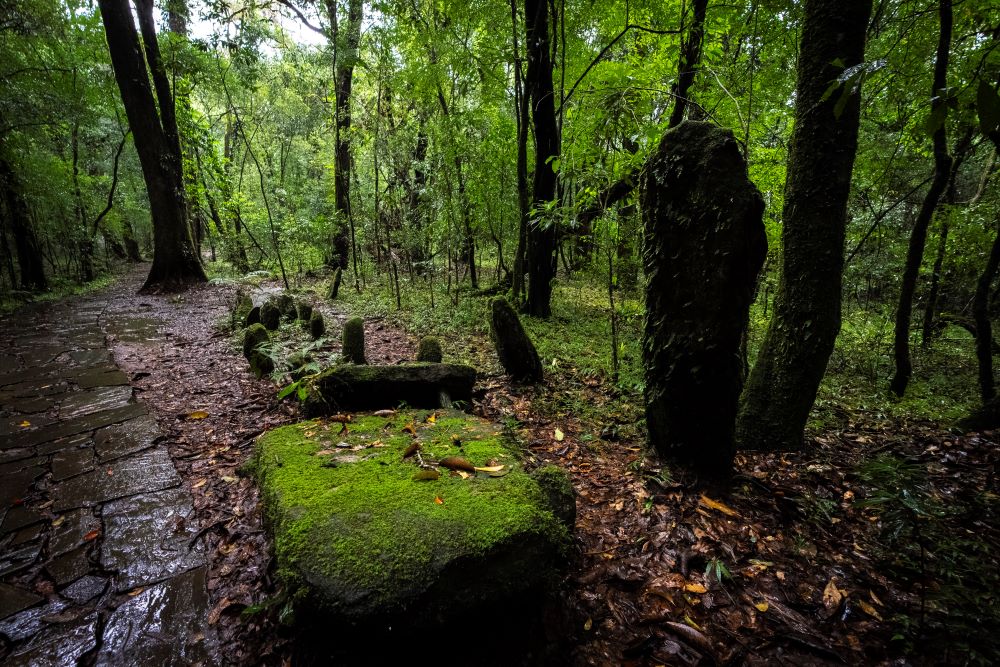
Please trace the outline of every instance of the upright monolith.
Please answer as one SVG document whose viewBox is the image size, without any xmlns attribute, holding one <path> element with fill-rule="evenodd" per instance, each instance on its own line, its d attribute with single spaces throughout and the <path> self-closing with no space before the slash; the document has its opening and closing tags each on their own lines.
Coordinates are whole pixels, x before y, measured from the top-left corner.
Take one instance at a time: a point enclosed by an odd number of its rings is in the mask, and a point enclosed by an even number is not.
<svg viewBox="0 0 1000 667">
<path fill-rule="evenodd" d="M 731 131 L 703 122 L 686 122 L 666 133 L 645 167 L 640 196 L 644 226 L 644 265 L 647 278 L 643 356 L 646 380 L 645 401 L 649 444 L 664 456 L 694 468 L 701 476 L 716 477 L 728 475 L 734 451 L 734 429 L 739 398 L 744 378 L 744 352 L 742 344 L 759 273 L 768 250 L 762 218 L 765 202 L 748 176 L 746 163 Z"/>
<path fill-rule="evenodd" d="M 358 317 L 349 320 L 345 323 L 342 333 L 342 358 L 349 363 L 358 364 L 367 364 L 365 353 L 365 345 L 363 319 Z"/>
<path fill-rule="evenodd" d="M 535 347 L 526 333 L 515 311 L 504 298 L 496 298 L 491 305 L 491 335 L 496 347 L 499 359 L 506 372 L 516 381 L 530 383 L 541 382 L 543 375 L 542 365 Z"/>
</svg>

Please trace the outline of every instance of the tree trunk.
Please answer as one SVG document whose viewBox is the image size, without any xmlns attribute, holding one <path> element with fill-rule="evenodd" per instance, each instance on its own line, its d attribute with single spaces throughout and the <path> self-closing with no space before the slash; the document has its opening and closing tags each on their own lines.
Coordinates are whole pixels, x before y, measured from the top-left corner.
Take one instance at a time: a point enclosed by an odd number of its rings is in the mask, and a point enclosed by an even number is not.
<svg viewBox="0 0 1000 667">
<path fill-rule="evenodd" d="M 895 321 L 894 340 L 895 373 L 890 384 L 890 390 L 899 397 L 904 394 L 912 374 L 909 339 L 914 294 L 925 247 L 928 228 L 947 185 L 952 164 L 952 158 L 948 153 L 946 132 L 947 102 L 945 90 L 952 30 L 952 11 L 951 0 L 939 0 L 940 27 L 933 79 L 931 117 L 941 124 L 933 131 L 934 176 L 917 217 L 910 239 L 905 263 Z"/>
<path fill-rule="evenodd" d="M 673 91 L 675 99 L 675 103 L 669 121 L 668 128 L 677 127 L 684 119 L 685 111 L 688 105 L 688 95 L 700 62 L 702 41 L 704 33 L 704 25 L 708 0 L 693 0 L 693 17 L 691 27 L 682 46 L 680 60 L 678 66 L 678 79 Z"/>
<path fill-rule="evenodd" d="M 422 205 L 427 179 L 425 162 L 428 148 L 428 137 L 421 126 L 417 135 L 413 156 L 413 176 L 409 191 L 409 216 L 414 237 L 409 245 L 409 251 L 411 262 L 416 265 L 416 271 L 418 275 L 423 275 L 426 270 L 424 263 L 426 259 L 424 236 L 427 216 Z"/>
<path fill-rule="evenodd" d="M 205 282 L 206 276 L 193 245 L 187 220 L 187 206 L 182 177 L 182 162 L 171 93 L 159 54 L 153 23 L 151 0 L 137 0 L 136 8 L 143 34 L 148 62 L 144 59 L 130 8 L 126 0 L 98 0 L 104 25 L 113 68 L 140 161 L 150 203 L 154 236 L 154 259 L 143 290 L 178 289 L 194 282 Z M 146 70 L 147 62 L 154 78 L 158 105 Z"/>
<path fill-rule="evenodd" d="M 333 245 L 335 263 L 343 269 L 348 267 L 351 247 L 350 234 L 351 217 L 350 200 L 350 179 L 352 159 L 350 132 L 352 119 L 350 106 L 354 67 L 359 58 L 358 52 L 363 11 L 363 0 L 348 0 L 348 20 L 345 41 L 345 53 L 339 53 L 339 34 L 336 0 L 327 0 L 326 4 L 334 50 L 335 82 L 335 125 L 336 129 L 334 169 L 335 207 L 340 225 L 335 233 Z"/>
<path fill-rule="evenodd" d="M 525 83 L 518 41 L 518 16 L 516 0 L 511 0 L 514 70 L 515 114 L 517 133 L 517 147 L 516 170 L 519 211 L 518 230 L 518 241 L 515 252 L 512 285 L 512 294 L 515 306 L 520 305 L 525 290 L 524 282 L 527 239 L 530 205 L 530 194 L 528 184 L 527 153 L 529 114 L 530 109 L 525 96 Z"/>
<path fill-rule="evenodd" d="M 34 291 L 44 291 L 48 287 L 42 261 L 41 251 L 36 234 L 29 218 L 28 204 L 24 198 L 20 182 L 6 156 L 0 153 L 0 194 L 7 224 L 13 238 L 20 275 L 20 287 L 25 290 Z"/>
<path fill-rule="evenodd" d="M 987 263 L 978 281 L 973 303 L 973 314 L 976 332 L 975 337 L 979 384 L 982 403 L 985 404 L 995 397 L 995 383 L 993 373 L 993 342 L 990 316 L 989 318 L 990 287 L 1000 267 L 1000 224 L 996 233 Z"/>
<path fill-rule="evenodd" d="M 544 0 L 525 0 L 527 72 L 527 85 L 530 98 L 535 138 L 535 162 L 532 192 L 532 205 L 541 211 L 556 198 L 557 177 L 553 162 L 560 154 L 560 140 L 556 120 L 552 75 L 553 67 L 550 55 L 549 6 Z M 524 307 L 525 313 L 546 319 L 551 313 L 550 303 L 552 289 L 551 282 L 555 274 L 553 258 L 556 245 L 556 221 L 545 219 L 545 214 L 539 213 L 529 222 L 527 234 L 526 268 L 528 276 L 527 298 Z"/>
<path fill-rule="evenodd" d="M 970 125 L 957 144 L 954 150 L 954 158 L 950 173 L 944 201 L 946 207 L 940 216 L 940 230 L 938 247 L 933 267 L 927 301 L 925 308 L 922 330 L 921 343 L 925 346 L 929 344 L 933 329 L 936 312 L 942 272 L 950 229 L 950 209 L 956 202 L 956 182 L 961 166 L 970 150 L 973 136 L 973 129 Z"/>
<path fill-rule="evenodd" d="M 795 449 L 801 447 L 805 425 L 841 324 L 841 298 L 847 206 L 858 135 L 860 111 L 860 89 L 844 87 L 827 96 L 830 81 L 837 80 L 845 69 L 863 62 L 866 31 L 872 5 L 871 0 L 806 0 L 797 75 L 795 120 L 788 161 L 782 236 L 783 246 L 782 267 L 774 310 L 759 355 L 745 388 L 737 424 L 737 444 L 746 449 Z M 838 115 L 836 109 L 841 102 L 843 107 Z"/>
</svg>

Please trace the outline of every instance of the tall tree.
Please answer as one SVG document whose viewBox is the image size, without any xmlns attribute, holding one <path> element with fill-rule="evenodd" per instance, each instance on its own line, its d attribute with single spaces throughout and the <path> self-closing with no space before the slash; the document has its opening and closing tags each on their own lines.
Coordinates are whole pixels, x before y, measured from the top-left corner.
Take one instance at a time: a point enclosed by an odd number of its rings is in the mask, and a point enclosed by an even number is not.
<svg viewBox="0 0 1000 667">
<path fill-rule="evenodd" d="M 526 263 L 528 277 L 527 296 L 524 306 L 525 313 L 546 319 L 551 313 L 550 305 L 552 288 L 551 282 L 555 274 L 554 256 L 557 228 L 553 221 L 547 219 L 543 212 L 556 198 L 557 176 L 554 163 L 560 152 L 560 137 L 556 119 L 553 83 L 553 69 L 549 20 L 549 4 L 543 0 L 525 0 L 525 11 L 527 69 L 526 78 L 535 138 L 535 160 L 532 193 L 532 202 L 537 212 L 528 224 Z"/>
<path fill-rule="evenodd" d="M 136 0 L 135 7 L 143 39 L 141 46 L 132 13 L 127 0 L 98 0 L 114 72 L 141 165 L 149 199 L 153 224 L 154 256 L 151 269 L 143 290 L 176 289 L 195 282 L 204 282 L 206 277 L 192 240 L 187 222 L 187 204 L 182 174 L 182 158 L 171 90 L 158 47 L 154 24 L 152 0 Z M 153 84 L 147 72 L 147 65 L 152 74 Z"/>
<path fill-rule="evenodd" d="M 939 31 L 932 86 L 931 122 L 935 127 L 932 137 L 934 161 L 934 176 L 920 208 L 909 242 L 895 318 L 894 343 L 895 373 L 890 384 L 890 390 L 899 397 L 904 394 L 912 374 L 909 340 L 914 293 L 925 248 L 928 228 L 947 186 L 953 160 L 948 151 L 946 127 L 948 96 L 947 80 L 953 21 L 951 0 L 939 0 Z"/>
<path fill-rule="evenodd" d="M 872 0 L 806 0 L 797 71 L 795 119 L 788 160 L 782 230 L 783 256 L 775 307 L 756 363 L 748 379 L 737 424 L 737 443 L 748 449 L 793 449 L 801 447 L 805 425 L 841 325 L 841 299 L 847 205 L 857 145 L 860 113 L 860 78 L 844 77 L 845 71 L 863 62 L 866 31 L 872 7 Z M 841 80 L 841 89 L 829 95 L 830 82 Z"/>
<path fill-rule="evenodd" d="M 42 262 L 42 255 L 36 234 L 30 220 L 30 211 L 24 196 L 19 178 L 5 155 L 2 138 L 0 138 L 0 210 L 3 214 L 4 224 L 12 235 L 20 274 L 20 288 L 27 290 L 44 291 L 48 286 Z"/>
<path fill-rule="evenodd" d="M 344 51 L 340 52 L 340 36 L 338 12 L 338 1 L 327 0 L 326 6 L 330 28 L 330 37 L 334 53 L 335 99 L 335 150 L 334 172 L 335 206 L 340 226 L 334 234 L 334 260 L 341 269 L 347 269 L 350 253 L 350 227 L 353 223 L 350 201 L 350 185 L 352 158 L 352 144 L 350 134 L 352 120 L 351 111 L 351 97 L 354 68 L 359 58 L 359 48 L 363 6 L 363 0 L 349 0 L 347 23 L 344 38 Z"/>
</svg>

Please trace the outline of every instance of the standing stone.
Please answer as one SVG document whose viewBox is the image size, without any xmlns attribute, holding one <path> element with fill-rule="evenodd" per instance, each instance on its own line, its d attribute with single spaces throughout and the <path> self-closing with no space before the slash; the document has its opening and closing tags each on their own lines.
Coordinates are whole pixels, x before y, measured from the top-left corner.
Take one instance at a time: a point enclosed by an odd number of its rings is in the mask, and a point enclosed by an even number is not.
<svg viewBox="0 0 1000 667">
<path fill-rule="evenodd" d="M 281 315 L 285 317 L 288 320 L 295 320 L 297 316 L 297 310 L 295 301 L 292 295 L 287 292 L 283 292 L 274 297 L 274 301 Z"/>
<path fill-rule="evenodd" d="M 744 377 L 744 353 L 742 343 L 759 273 L 768 251 L 762 217 L 765 204 L 756 186 L 749 180 L 745 161 L 731 131 L 703 122 L 686 122 L 666 133 L 646 166 L 640 192 L 644 228 L 644 265 L 647 278 L 643 357 L 646 378 L 645 401 L 649 444 L 664 456 L 693 467 L 700 475 L 720 478 L 728 474 L 734 451 L 734 425 Z"/>
<path fill-rule="evenodd" d="M 248 327 L 254 324 L 261 323 L 261 306 L 253 306 L 247 314 L 244 322 L 244 326 Z"/>
<path fill-rule="evenodd" d="M 362 318 L 357 317 L 349 320 L 344 325 L 342 337 L 342 356 L 344 361 L 356 364 L 367 364 L 365 353 L 364 326 Z"/>
<path fill-rule="evenodd" d="M 317 340 L 325 334 L 325 323 L 322 313 L 318 310 L 312 310 L 312 312 L 308 323 L 311 336 L 314 340 Z"/>
<path fill-rule="evenodd" d="M 437 337 L 429 336 L 420 339 L 416 361 L 421 362 L 441 363 L 443 356 L 440 342 Z"/>
<path fill-rule="evenodd" d="M 310 303 L 301 300 L 297 305 L 297 319 L 303 322 L 307 326 L 312 315 L 313 309 Z"/>
<path fill-rule="evenodd" d="M 337 299 L 342 279 L 342 269 L 338 266 L 335 270 L 328 297 L 332 300 Z"/>
<path fill-rule="evenodd" d="M 280 324 L 281 312 L 279 308 L 274 302 L 269 300 L 262 305 L 260 311 L 260 322 L 269 330 L 273 331 L 278 329 Z"/>
<path fill-rule="evenodd" d="M 542 364 L 536 349 L 525 331 L 516 313 L 504 298 L 495 298 L 491 305 L 491 336 L 496 347 L 499 359 L 506 372 L 516 381 L 530 383 L 541 382 L 543 375 Z"/>
<path fill-rule="evenodd" d="M 274 361 L 261 347 L 270 342 L 270 335 L 263 324 L 257 323 L 248 327 L 244 334 L 243 347 L 243 354 L 250 364 L 251 369 L 258 378 L 270 374 L 274 369 Z"/>
</svg>

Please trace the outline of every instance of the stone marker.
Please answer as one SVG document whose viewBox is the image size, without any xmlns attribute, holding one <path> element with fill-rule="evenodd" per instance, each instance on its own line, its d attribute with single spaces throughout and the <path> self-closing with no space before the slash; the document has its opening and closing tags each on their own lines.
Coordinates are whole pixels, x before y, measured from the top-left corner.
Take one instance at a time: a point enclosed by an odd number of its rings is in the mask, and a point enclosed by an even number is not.
<svg viewBox="0 0 1000 667">
<path fill-rule="evenodd" d="M 342 334 L 342 357 L 345 362 L 362 365 L 367 363 L 365 355 L 364 324 L 362 318 L 357 317 L 349 320 L 345 323 Z"/>
<path fill-rule="evenodd" d="M 427 336 L 420 339 L 416 361 L 421 362 L 441 363 L 443 357 L 441 345 L 438 338 L 431 336 Z"/>
<path fill-rule="evenodd" d="M 516 313 L 504 298 L 497 298 L 492 301 L 490 330 L 501 364 L 509 375 L 516 381 L 530 383 L 541 382 L 543 375 L 542 365 L 538 354 L 533 344 L 527 335 Z"/>
<path fill-rule="evenodd" d="M 757 188 L 748 178 L 746 162 L 731 131 L 703 122 L 686 122 L 666 133 L 646 165 L 640 191 L 644 228 L 644 263 L 647 280 L 643 355 L 646 379 L 646 413 L 649 442 L 660 454 L 691 465 L 708 476 L 727 475 L 733 454 L 735 417 L 744 377 L 744 352 L 742 345 L 759 272 L 768 251 L 762 217 L 765 205 Z"/>
</svg>

